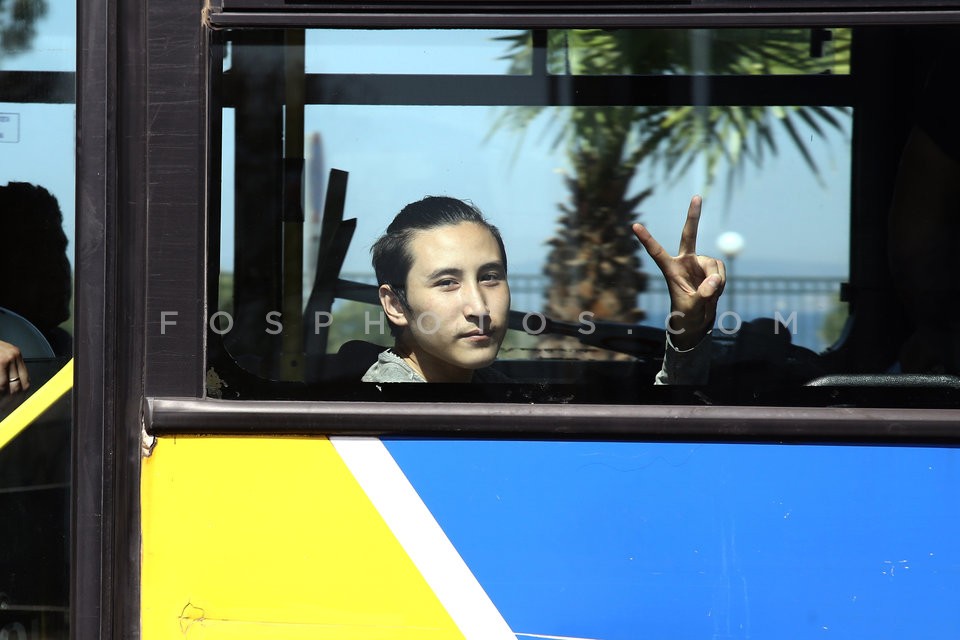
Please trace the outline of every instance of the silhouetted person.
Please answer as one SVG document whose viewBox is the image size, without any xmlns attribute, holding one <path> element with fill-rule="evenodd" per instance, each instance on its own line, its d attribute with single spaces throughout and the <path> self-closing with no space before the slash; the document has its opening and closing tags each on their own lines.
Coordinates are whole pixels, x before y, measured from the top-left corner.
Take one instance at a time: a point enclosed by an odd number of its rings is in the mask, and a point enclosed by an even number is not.
<svg viewBox="0 0 960 640">
<path fill-rule="evenodd" d="M 66 251 L 68 242 L 62 226 L 62 214 L 56 198 L 42 187 L 20 182 L 12 182 L 0 188 L 0 228 L 4 240 L 0 261 L 0 306 L 22 316 L 37 328 L 50 344 L 56 355 L 69 355 L 72 351 L 72 340 L 69 334 L 58 326 L 70 316 L 71 270 Z M 30 385 L 18 345 L 0 341 L 0 393 L 21 391 Z"/>
</svg>

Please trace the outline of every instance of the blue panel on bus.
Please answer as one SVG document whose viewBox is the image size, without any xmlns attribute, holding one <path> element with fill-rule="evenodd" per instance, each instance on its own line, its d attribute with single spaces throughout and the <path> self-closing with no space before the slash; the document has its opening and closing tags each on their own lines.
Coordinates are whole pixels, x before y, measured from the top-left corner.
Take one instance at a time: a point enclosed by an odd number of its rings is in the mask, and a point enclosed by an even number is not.
<svg viewBox="0 0 960 640">
<path fill-rule="evenodd" d="M 849 637 L 951 637 L 960 632 L 960 613 L 955 606 L 960 589 L 960 451 L 944 448 L 541 442 L 387 440 L 385 444 L 514 632 L 607 640 L 653 638 Z"/>
</svg>

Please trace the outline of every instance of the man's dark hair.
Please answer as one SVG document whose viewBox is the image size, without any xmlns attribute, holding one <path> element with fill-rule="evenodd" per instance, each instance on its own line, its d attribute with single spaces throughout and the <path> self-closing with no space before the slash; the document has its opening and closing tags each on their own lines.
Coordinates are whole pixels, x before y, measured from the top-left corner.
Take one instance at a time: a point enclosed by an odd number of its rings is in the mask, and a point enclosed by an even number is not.
<svg viewBox="0 0 960 640">
<path fill-rule="evenodd" d="M 70 317 L 71 269 L 66 250 L 68 241 L 62 227 L 62 214 L 56 198 L 42 187 L 22 182 L 12 182 L 0 188 L 0 226 L 7 241 L 0 255 L 0 271 L 7 276 L 0 279 L 0 305 L 22 315 L 46 335 Z"/>
<path fill-rule="evenodd" d="M 414 259 L 409 247 L 410 241 L 416 232 L 464 222 L 478 223 L 488 229 L 498 244 L 505 272 L 507 267 L 506 253 L 499 230 L 485 219 L 481 212 L 471 204 L 455 198 L 440 196 L 429 196 L 419 201 L 409 204 L 400 211 L 388 227 L 384 235 L 375 242 L 371 249 L 373 265 L 379 285 L 387 284 L 393 289 L 404 308 L 410 309 L 406 297 L 406 281 Z M 397 337 L 401 329 L 390 323 L 392 334 Z"/>
</svg>

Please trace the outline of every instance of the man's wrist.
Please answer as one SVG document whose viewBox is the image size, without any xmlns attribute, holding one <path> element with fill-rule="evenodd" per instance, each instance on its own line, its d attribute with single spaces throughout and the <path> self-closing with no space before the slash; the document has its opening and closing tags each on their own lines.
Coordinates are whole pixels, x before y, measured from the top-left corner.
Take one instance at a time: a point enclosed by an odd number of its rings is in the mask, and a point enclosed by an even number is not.
<svg viewBox="0 0 960 640">
<path fill-rule="evenodd" d="M 668 329 L 667 334 L 668 345 L 677 351 L 681 352 L 693 350 L 697 347 L 710 332 L 709 330 L 695 332 L 683 330 L 678 330 Z"/>
</svg>

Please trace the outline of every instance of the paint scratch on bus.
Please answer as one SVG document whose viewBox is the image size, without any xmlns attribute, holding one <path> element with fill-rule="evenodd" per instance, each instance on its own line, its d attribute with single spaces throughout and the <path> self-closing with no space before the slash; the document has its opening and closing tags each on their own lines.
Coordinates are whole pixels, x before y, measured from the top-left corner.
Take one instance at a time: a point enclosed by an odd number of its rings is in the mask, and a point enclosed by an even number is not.
<svg viewBox="0 0 960 640">
<path fill-rule="evenodd" d="M 194 605 L 188 601 L 182 610 L 179 618 L 181 631 L 185 637 L 189 630 L 195 623 L 200 622 L 202 623 L 205 619 L 205 610 Z"/>
</svg>

